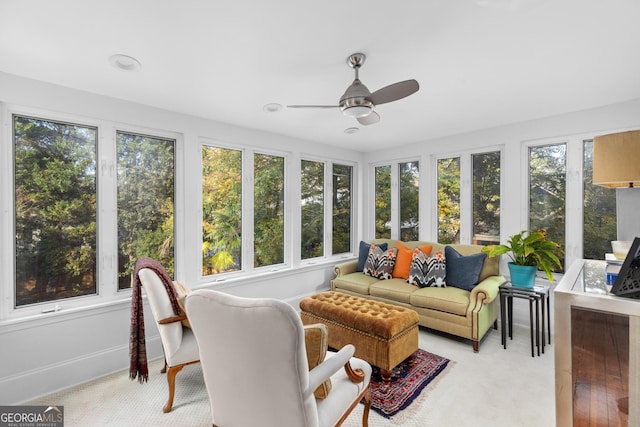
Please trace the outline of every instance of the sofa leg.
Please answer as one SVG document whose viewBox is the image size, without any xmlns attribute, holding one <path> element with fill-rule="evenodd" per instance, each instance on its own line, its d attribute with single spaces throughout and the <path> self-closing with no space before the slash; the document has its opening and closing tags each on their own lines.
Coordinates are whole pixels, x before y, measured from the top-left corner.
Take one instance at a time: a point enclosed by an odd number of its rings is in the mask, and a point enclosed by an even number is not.
<svg viewBox="0 0 640 427">
<path fill-rule="evenodd" d="M 473 347 L 474 353 L 477 353 L 479 350 L 479 341 L 473 340 L 472 343 L 473 343 Z"/>
<path fill-rule="evenodd" d="M 496 319 L 493 324 L 493 328 L 494 330 L 498 330 L 498 323 L 497 319 Z"/>
</svg>

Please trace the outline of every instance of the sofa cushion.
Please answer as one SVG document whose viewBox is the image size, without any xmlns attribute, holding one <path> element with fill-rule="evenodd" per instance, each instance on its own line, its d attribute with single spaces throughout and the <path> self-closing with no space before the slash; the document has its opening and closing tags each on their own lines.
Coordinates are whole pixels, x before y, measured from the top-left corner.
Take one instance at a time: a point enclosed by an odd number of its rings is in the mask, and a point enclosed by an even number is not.
<svg viewBox="0 0 640 427">
<path fill-rule="evenodd" d="M 464 256 L 450 246 L 446 246 L 445 251 L 447 278 L 447 285 L 456 287 L 471 291 L 479 281 L 481 271 L 483 267 L 485 259 L 488 256 L 484 253 L 479 253 L 467 256 Z"/>
<path fill-rule="evenodd" d="M 369 251 L 371 244 L 363 241 L 361 241 L 359 245 L 359 249 L 358 262 L 357 266 L 356 271 L 361 272 L 363 271 Z M 381 243 L 377 245 L 384 251 L 388 248 L 388 243 Z"/>
<path fill-rule="evenodd" d="M 384 251 L 376 245 L 372 244 L 369 250 L 369 252 L 363 271 L 364 274 L 373 277 L 384 280 L 392 278 L 392 273 L 395 263 L 397 255 L 397 248 L 390 248 Z"/>
<path fill-rule="evenodd" d="M 442 287 L 446 287 L 446 263 L 441 251 L 438 251 L 435 256 L 431 257 L 424 254 L 420 249 L 416 248 L 413 252 L 409 278 L 407 282 L 420 287 L 427 287 L 431 286 Z"/>
<path fill-rule="evenodd" d="M 396 278 L 388 280 L 380 280 L 373 284 L 369 288 L 369 294 L 373 296 L 380 297 L 399 302 L 410 304 L 410 298 L 412 293 L 416 291 L 416 287 L 399 278 Z"/>
<path fill-rule="evenodd" d="M 458 315 L 465 316 L 469 305 L 469 300 L 470 292 L 459 288 L 451 287 L 442 288 L 436 287 L 426 287 L 415 290 L 411 295 L 410 302 L 412 305 L 454 314 Z"/>
<path fill-rule="evenodd" d="M 392 273 L 392 277 L 397 278 L 408 279 L 412 262 L 412 258 L 414 250 L 398 240 L 395 245 L 398 251 L 395 265 Z M 427 255 L 431 255 L 432 245 L 423 245 L 418 248 Z"/>
<path fill-rule="evenodd" d="M 337 289 L 341 289 L 365 295 L 369 295 L 369 289 L 372 284 L 379 282 L 379 279 L 366 275 L 361 272 L 352 273 L 337 277 L 333 281 L 333 286 Z"/>
</svg>

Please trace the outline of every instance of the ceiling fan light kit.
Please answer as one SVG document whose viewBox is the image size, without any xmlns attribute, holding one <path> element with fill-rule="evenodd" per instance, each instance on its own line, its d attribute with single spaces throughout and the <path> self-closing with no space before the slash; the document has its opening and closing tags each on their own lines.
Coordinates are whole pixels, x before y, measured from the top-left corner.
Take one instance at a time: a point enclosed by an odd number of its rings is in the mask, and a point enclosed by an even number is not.
<svg viewBox="0 0 640 427">
<path fill-rule="evenodd" d="M 380 117 L 374 110 L 376 106 L 382 104 L 398 100 L 417 92 L 420 86 L 416 80 L 408 80 L 392 84 L 382 88 L 372 94 L 364 84 L 359 80 L 359 69 L 363 64 L 366 58 L 365 54 L 359 53 L 354 53 L 347 58 L 347 64 L 354 69 L 355 77 L 353 83 L 349 86 L 340 99 L 338 105 L 288 105 L 287 108 L 332 108 L 339 107 L 344 115 L 351 118 L 356 118 L 361 125 L 368 125 L 376 123 L 380 121 Z"/>
</svg>

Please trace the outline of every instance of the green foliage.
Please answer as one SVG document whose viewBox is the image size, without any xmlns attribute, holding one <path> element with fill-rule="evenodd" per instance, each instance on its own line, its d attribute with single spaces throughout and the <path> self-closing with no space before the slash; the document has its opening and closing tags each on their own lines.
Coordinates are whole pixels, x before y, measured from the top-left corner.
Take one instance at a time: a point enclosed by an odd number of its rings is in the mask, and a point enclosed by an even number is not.
<svg viewBox="0 0 640 427">
<path fill-rule="evenodd" d="M 339 165 L 333 164 L 333 211 L 332 228 L 332 253 L 335 254 L 347 253 L 351 251 L 351 231 L 352 177 L 352 167 L 345 165 Z"/>
<path fill-rule="evenodd" d="M 21 305 L 95 293 L 96 261 L 96 129 L 38 119 L 15 116 L 14 121 L 15 155 L 16 306 Z"/>
<path fill-rule="evenodd" d="M 413 162 L 399 163 L 400 200 L 400 239 L 406 241 L 419 240 L 419 161 Z"/>
<path fill-rule="evenodd" d="M 460 157 L 440 159 L 438 161 L 438 241 L 443 244 L 459 243 L 460 235 Z"/>
<path fill-rule="evenodd" d="M 174 220 L 175 164 L 174 149 L 175 141 L 128 133 L 117 132 L 118 231 L 119 290 L 130 286 L 131 278 L 137 259 L 141 257 L 150 257 L 160 262 L 165 268 L 170 276 L 174 277 L 174 255 L 173 250 Z"/>
<path fill-rule="evenodd" d="M 611 252 L 610 242 L 617 239 L 616 193 L 616 189 L 598 186 L 592 184 L 593 162 L 593 141 L 589 140 L 584 142 L 584 161 L 583 172 L 584 186 L 583 251 L 583 257 L 587 259 L 604 259 L 606 253 Z"/>
<path fill-rule="evenodd" d="M 301 160 L 301 259 L 307 259 L 322 256 L 324 248 L 324 163 L 305 160 Z"/>
<path fill-rule="evenodd" d="M 556 144 L 547 146 L 534 147 L 530 148 L 529 159 L 529 180 L 530 184 L 529 197 L 529 229 L 545 229 L 549 238 L 557 242 L 563 248 L 565 244 L 566 174 L 566 144 Z"/>
<path fill-rule="evenodd" d="M 256 154 L 254 158 L 254 266 L 258 267 L 283 263 L 284 257 L 284 157 Z"/>
<path fill-rule="evenodd" d="M 482 251 L 491 257 L 499 256 L 504 254 L 508 254 L 513 263 L 517 265 L 528 266 L 535 266 L 544 271 L 549 281 L 553 280 L 552 272 L 555 268 L 562 269 L 562 265 L 558 256 L 563 256 L 563 251 L 558 243 L 546 239 L 546 232 L 542 230 L 530 232 L 524 230 L 508 238 L 508 245 L 489 245 L 484 247 Z"/>
<path fill-rule="evenodd" d="M 202 150 L 202 198 L 203 216 L 202 220 L 203 236 L 202 270 L 204 275 L 236 270 L 241 267 L 242 219 L 242 152 L 238 150 L 204 146 Z"/>
<path fill-rule="evenodd" d="M 391 238 L 391 166 L 380 166 L 375 168 L 375 238 Z"/>
<path fill-rule="evenodd" d="M 500 165 L 500 151 L 491 152 L 473 155 L 473 225 L 473 232 L 474 236 L 481 234 L 488 236 L 496 236 L 490 243 L 496 243 L 499 241 L 500 229 L 500 209 L 501 205 L 500 194 L 500 174 L 501 170 Z"/>
</svg>

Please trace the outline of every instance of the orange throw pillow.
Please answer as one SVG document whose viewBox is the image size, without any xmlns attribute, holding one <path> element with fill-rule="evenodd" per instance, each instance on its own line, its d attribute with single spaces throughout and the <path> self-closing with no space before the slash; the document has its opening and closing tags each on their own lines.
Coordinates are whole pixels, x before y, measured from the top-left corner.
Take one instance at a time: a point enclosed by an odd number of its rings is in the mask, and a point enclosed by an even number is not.
<svg viewBox="0 0 640 427">
<path fill-rule="evenodd" d="M 409 276 L 413 250 L 409 248 L 400 241 L 396 242 L 397 254 L 396 262 L 392 274 L 392 278 L 399 278 L 408 279 Z M 430 256 L 432 249 L 432 245 L 426 245 L 418 247 L 425 255 Z"/>
</svg>

